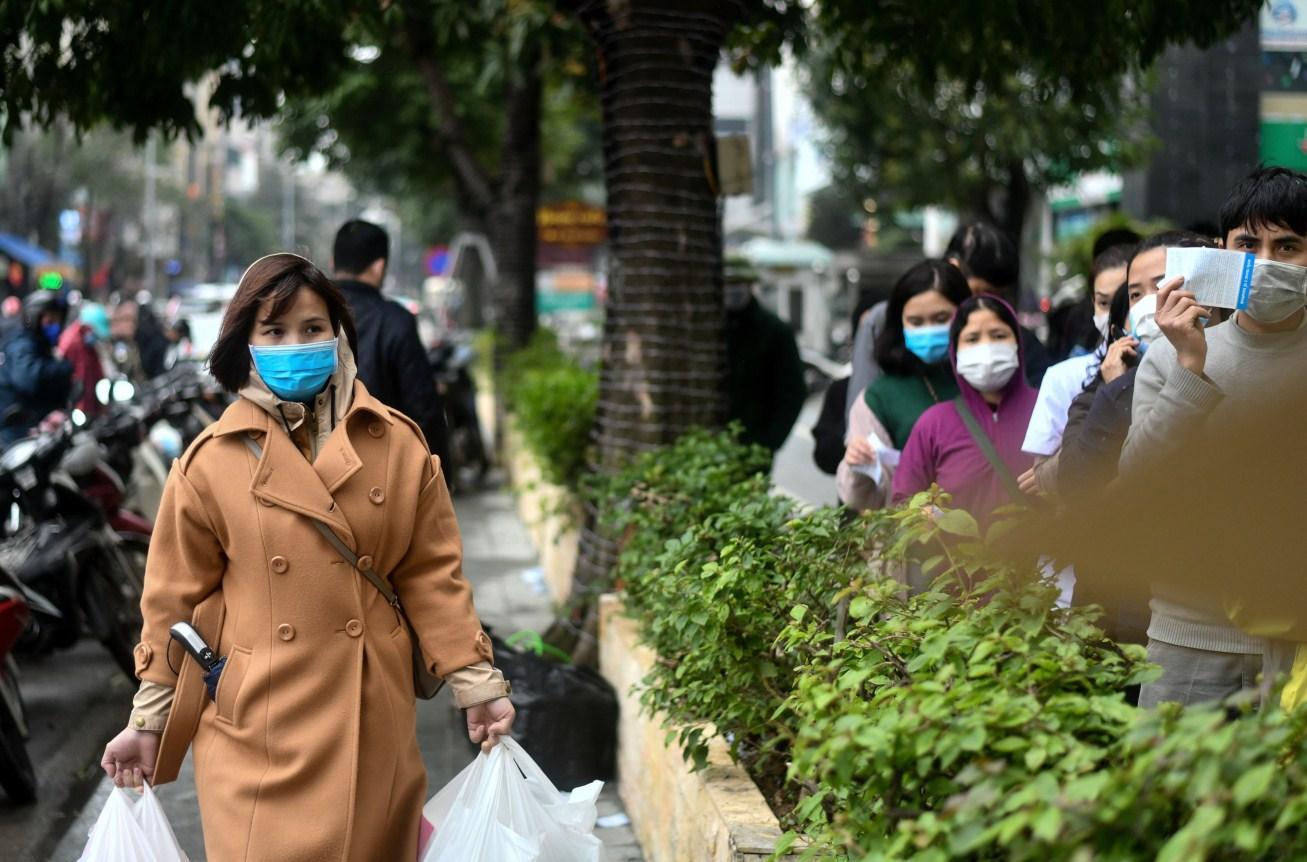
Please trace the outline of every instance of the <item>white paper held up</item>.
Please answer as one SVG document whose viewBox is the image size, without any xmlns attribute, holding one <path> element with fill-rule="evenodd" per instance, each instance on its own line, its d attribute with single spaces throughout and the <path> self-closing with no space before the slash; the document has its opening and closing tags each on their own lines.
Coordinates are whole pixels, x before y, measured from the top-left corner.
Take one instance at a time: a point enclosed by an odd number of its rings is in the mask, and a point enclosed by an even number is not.
<svg viewBox="0 0 1307 862">
<path fill-rule="evenodd" d="M 1166 270 L 1164 282 L 1181 275 L 1185 278 L 1183 289 L 1192 292 L 1200 306 L 1242 310 L 1247 308 L 1251 287 L 1255 257 L 1253 253 L 1211 248 L 1168 248 L 1166 252 Z"/>
</svg>

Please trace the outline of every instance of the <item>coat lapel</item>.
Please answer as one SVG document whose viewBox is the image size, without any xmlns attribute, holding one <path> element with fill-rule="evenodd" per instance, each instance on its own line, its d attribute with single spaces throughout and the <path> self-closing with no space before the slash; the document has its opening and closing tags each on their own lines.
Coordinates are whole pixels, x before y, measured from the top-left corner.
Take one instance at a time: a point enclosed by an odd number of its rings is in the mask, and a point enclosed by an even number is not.
<svg viewBox="0 0 1307 862">
<path fill-rule="evenodd" d="M 249 488 L 254 497 L 265 503 L 282 507 L 326 524 L 347 544 L 354 548 L 355 539 L 352 529 L 336 504 L 326 481 L 299 451 L 283 430 L 275 426 L 270 416 L 255 404 L 242 398 L 229 407 L 215 429 L 215 436 L 233 436 L 248 434 L 255 437 L 263 452 L 257 463 Z M 358 459 L 350 446 L 349 452 L 332 459 L 333 464 L 343 463 L 343 458 L 352 456 L 356 466 Z"/>
</svg>

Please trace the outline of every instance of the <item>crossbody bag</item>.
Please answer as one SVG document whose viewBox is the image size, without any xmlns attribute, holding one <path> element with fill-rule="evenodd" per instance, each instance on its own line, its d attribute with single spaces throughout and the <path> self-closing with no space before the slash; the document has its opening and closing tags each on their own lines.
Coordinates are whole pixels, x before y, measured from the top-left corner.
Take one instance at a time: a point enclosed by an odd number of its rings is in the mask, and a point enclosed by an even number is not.
<svg viewBox="0 0 1307 862">
<path fill-rule="evenodd" d="M 1018 483 L 995 449 L 992 442 L 961 395 L 959 395 L 953 402 L 960 417 L 973 439 L 1007 491 L 1011 502 L 1016 503 L 1026 501 L 1026 496 L 1021 491 Z"/>
<path fill-rule="evenodd" d="M 350 566 L 372 584 L 395 611 L 408 629 L 411 646 L 414 689 L 415 696 L 420 699 L 428 700 L 434 697 L 444 685 L 444 681 L 431 672 L 423 657 L 418 637 L 411 620 L 405 612 L 395 591 L 370 566 L 360 567 L 360 559 L 335 533 L 327 524 L 304 515 L 320 533 L 323 537 Z M 244 439 L 247 446 L 256 458 L 262 459 L 263 449 L 251 436 L 245 434 Z"/>
</svg>

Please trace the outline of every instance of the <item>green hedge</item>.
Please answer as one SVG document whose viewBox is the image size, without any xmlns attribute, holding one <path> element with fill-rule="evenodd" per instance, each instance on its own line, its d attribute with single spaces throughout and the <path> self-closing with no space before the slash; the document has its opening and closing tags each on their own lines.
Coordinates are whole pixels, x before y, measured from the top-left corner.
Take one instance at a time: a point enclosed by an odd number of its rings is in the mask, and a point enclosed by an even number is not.
<svg viewBox="0 0 1307 862">
<path fill-rule="evenodd" d="M 715 726 L 793 830 L 810 841 L 809 857 L 866 860 L 895 859 L 1162 860 L 1295 858 L 1307 852 L 1307 831 L 1297 828 L 1307 812 L 1307 716 L 1232 704 L 1224 708 L 1136 710 L 1125 702 L 1122 689 L 1157 674 L 1138 646 L 1119 646 L 1103 636 L 1093 610 L 1055 608 L 1056 590 L 1037 579 L 1035 560 L 1003 565 L 988 556 L 974 521 L 937 493 L 921 494 L 905 508 L 849 520 L 833 509 L 802 510 L 793 500 L 772 494 L 760 472 L 767 453 L 741 446 L 728 436 L 696 432 L 670 447 L 643 455 L 620 474 L 590 486 L 624 545 L 616 573 L 644 640 L 660 657 L 641 687 L 644 707 L 665 713 L 688 758 L 704 763 L 703 723 Z M 910 557 L 937 578 L 930 590 L 910 597 L 885 573 Z"/>
<path fill-rule="evenodd" d="M 554 334 L 543 328 L 537 330 L 528 346 L 507 356 L 499 376 L 499 388 L 528 449 L 535 455 L 545 481 L 573 489 L 577 488 L 586 465 L 586 456 L 598 398 L 598 375 L 582 367 L 561 349 Z"/>
</svg>

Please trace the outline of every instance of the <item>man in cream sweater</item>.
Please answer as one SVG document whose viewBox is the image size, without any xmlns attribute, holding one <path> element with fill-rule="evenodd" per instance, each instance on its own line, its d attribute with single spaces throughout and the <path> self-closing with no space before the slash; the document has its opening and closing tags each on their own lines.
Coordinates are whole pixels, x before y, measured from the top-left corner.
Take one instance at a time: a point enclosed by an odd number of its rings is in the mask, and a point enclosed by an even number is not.
<svg viewBox="0 0 1307 862">
<path fill-rule="evenodd" d="M 1235 410 L 1284 362 L 1307 355 L 1307 175 L 1281 168 L 1260 168 L 1234 188 L 1220 210 L 1220 228 L 1226 248 L 1256 254 L 1249 307 L 1222 324 L 1206 327 L 1214 312 L 1199 305 L 1178 277 L 1160 286 L 1156 322 L 1166 337 L 1149 348 L 1137 373 L 1130 428 L 1120 462 L 1123 476 L 1174 445 L 1179 434 L 1226 410 Z M 1139 705 L 1146 708 L 1168 701 L 1191 703 L 1218 700 L 1241 689 L 1254 688 L 1263 666 L 1264 642 L 1234 627 L 1221 606 L 1166 589 L 1154 588 L 1147 647 L 1150 660 L 1164 668 L 1161 679 L 1142 688 Z"/>
</svg>

